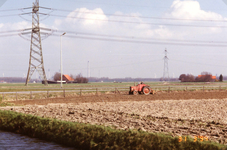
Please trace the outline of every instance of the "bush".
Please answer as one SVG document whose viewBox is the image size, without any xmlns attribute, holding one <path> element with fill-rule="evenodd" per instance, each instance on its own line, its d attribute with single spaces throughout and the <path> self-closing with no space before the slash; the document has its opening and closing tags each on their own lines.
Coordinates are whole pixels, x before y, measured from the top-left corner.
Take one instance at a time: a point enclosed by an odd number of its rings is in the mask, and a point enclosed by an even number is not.
<svg viewBox="0 0 227 150">
<path fill-rule="evenodd" d="M 78 74 L 75 79 L 74 81 L 76 81 L 78 83 L 88 83 L 88 79 L 82 76 L 82 74 Z"/>
<path fill-rule="evenodd" d="M 219 81 L 222 82 L 223 82 L 223 77 L 222 73 L 219 77 Z"/>
<path fill-rule="evenodd" d="M 181 74 L 179 78 L 180 81 L 181 79 L 181 82 L 194 82 L 195 81 L 195 77 L 194 76 L 190 74 L 186 75 L 187 74 Z"/>
<path fill-rule="evenodd" d="M 207 72 L 202 72 L 200 76 L 196 77 L 195 81 L 198 82 L 211 82 L 212 80 L 212 74 Z"/>
<path fill-rule="evenodd" d="M 188 139 L 187 142 L 183 142 L 179 143 L 177 138 L 161 134 L 156 134 L 140 131 L 134 131 L 130 130 L 128 131 L 113 129 L 109 127 L 79 123 L 75 123 L 33 116 L 10 111 L 0 111 L 0 130 L 10 131 L 26 135 L 37 138 L 54 142 L 79 149 L 89 149 L 93 150 L 110 149 L 128 149 L 133 150 L 140 149 L 142 150 L 147 149 L 168 150 L 189 149 L 218 150 L 224 146 L 224 145 L 219 144 L 207 141 L 201 142 L 193 142 L 193 139 Z"/>
<path fill-rule="evenodd" d="M 187 74 L 182 74 L 179 76 L 179 80 L 181 80 L 181 82 L 210 82 L 215 80 L 216 79 L 212 79 L 212 74 L 207 72 L 202 72 L 200 76 L 199 74 L 199 76 L 195 78 L 193 75 L 189 74 L 185 75 Z M 222 79 L 223 81 L 223 76 Z"/>
<path fill-rule="evenodd" d="M 54 76 L 54 81 L 58 81 L 61 80 L 61 73 L 57 72 L 56 72 Z"/>
</svg>

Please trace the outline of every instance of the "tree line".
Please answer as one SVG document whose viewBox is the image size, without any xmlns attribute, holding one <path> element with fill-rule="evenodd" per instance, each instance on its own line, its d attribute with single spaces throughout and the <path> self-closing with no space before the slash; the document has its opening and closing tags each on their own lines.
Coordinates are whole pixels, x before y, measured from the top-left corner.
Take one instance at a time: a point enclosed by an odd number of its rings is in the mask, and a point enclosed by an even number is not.
<svg viewBox="0 0 227 150">
<path fill-rule="evenodd" d="M 80 83 L 88 83 L 89 79 L 88 81 L 88 78 L 82 76 L 81 72 L 80 74 L 76 75 L 72 75 L 71 73 L 70 77 L 75 81 L 73 82 Z M 61 73 L 57 72 L 56 72 L 54 76 L 54 81 L 60 81 L 61 79 Z"/>
<path fill-rule="evenodd" d="M 219 80 L 215 78 L 215 79 L 211 77 L 213 77 L 211 73 L 207 72 L 202 72 L 201 75 L 196 77 L 190 74 L 182 74 L 179 76 L 179 80 L 181 80 L 181 82 L 211 82 L 218 81 L 222 82 L 224 78 L 222 74 L 219 76 Z"/>
<path fill-rule="evenodd" d="M 5 83 L 3 82 L 10 83 L 23 83 L 24 82 L 25 84 L 26 78 L 22 77 L 0 77 L 0 83 Z M 37 79 L 31 79 L 30 82 L 35 82 L 33 81 L 37 82 L 40 80 Z"/>
<path fill-rule="evenodd" d="M 90 77 L 89 80 L 91 82 L 115 82 L 115 83 L 119 82 L 117 83 L 122 82 L 142 82 L 140 81 L 149 82 L 154 82 L 163 81 L 163 79 L 161 78 L 133 78 L 129 77 L 121 78 L 113 78 L 103 77 L 99 78 L 95 77 Z M 178 78 L 169 78 L 168 82 L 169 81 L 178 81 Z"/>
</svg>

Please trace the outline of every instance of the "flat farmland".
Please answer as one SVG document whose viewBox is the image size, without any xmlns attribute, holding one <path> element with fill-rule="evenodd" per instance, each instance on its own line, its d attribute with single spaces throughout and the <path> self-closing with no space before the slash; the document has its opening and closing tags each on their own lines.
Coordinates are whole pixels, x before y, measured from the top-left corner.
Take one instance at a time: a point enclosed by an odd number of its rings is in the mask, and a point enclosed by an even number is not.
<svg viewBox="0 0 227 150">
<path fill-rule="evenodd" d="M 124 94 L 103 94 L 98 96 L 96 95 L 78 96 L 63 98 L 32 100 L 10 101 L 18 106 L 9 106 L 0 108 L 6 110 L 10 110 L 27 114 L 31 114 L 37 116 L 53 118 L 66 121 L 86 123 L 102 125 L 124 130 L 141 130 L 149 132 L 159 132 L 170 135 L 174 137 L 179 136 L 189 136 L 193 138 L 195 136 L 206 136 L 210 140 L 223 144 L 227 144 L 227 92 L 223 91 L 201 92 L 203 91 L 185 92 L 158 92 L 157 94 L 148 96 L 142 95 L 129 95 L 125 92 Z"/>
<path fill-rule="evenodd" d="M 123 97 L 127 99 L 126 95 L 128 94 L 129 87 L 138 84 L 133 82 L 115 83 L 105 82 L 107 83 L 98 83 L 76 84 L 64 84 L 62 89 L 59 84 L 52 84 L 45 86 L 39 83 L 31 84 L 26 86 L 22 83 L 6 83 L 0 84 L 0 100 L 7 102 L 8 101 L 16 100 L 41 99 L 45 99 L 49 100 L 48 98 L 54 99 L 56 98 L 67 97 L 67 101 L 70 97 L 81 96 L 93 95 L 111 94 L 115 93 L 123 95 Z M 205 83 L 201 82 L 193 82 L 189 83 L 185 82 L 168 82 L 170 83 L 164 82 L 144 82 L 148 85 L 154 90 L 159 93 L 163 93 L 168 92 L 172 93 L 177 94 L 177 92 L 189 91 L 193 92 L 200 91 L 206 92 L 223 91 L 221 92 L 227 91 L 227 82 L 209 82 Z M 179 99 L 186 97 L 193 98 L 194 94 L 191 95 L 179 96 Z M 159 100 L 170 96 L 164 96 L 158 95 Z M 178 97 L 176 94 L 175 97 Z M 211 96 L 212 99 L 212 95 L 208 95 Z M 207 95 L 204 96 L 207 97 Z"/>
<path fill-rule="evenodd" d="M 110 88 L 117 88 L 122 89 L 120 88 L 126 89 L 128 90 L 130 86 L 137 85 L 137 82 L 128 82 L 116 83 L 106 82 L 100 83 L 92 82 L 94 83 L 68 84 L 63 84 L 63 88 L 60 88 L 60 84 L 50 84 L 47 86 L 42 85 L 44 84 L 36 83 L 31 83 L 27 85 L 26 87 L 24 83 L 0 83 L 0 92 L 13 92 L 30 91 L 34 91 L 61 90 L 63 89 L 68 90 L 83 89 Z M 206 90 L 207 89 L 219 89 L 220 86 L 223 89 L 227 89 L 227 82 L 206 82 L 208 83 L 200 82 L 168 82 L 170 83 L 164 82 L 143 82 L 148 85 L 155 89 L 160 89 L 167 90 L 170 86 L 170 90 L 185 90 L 186 86 L 189 90 L 201 90 L 204 86 Z"/>
</svg>

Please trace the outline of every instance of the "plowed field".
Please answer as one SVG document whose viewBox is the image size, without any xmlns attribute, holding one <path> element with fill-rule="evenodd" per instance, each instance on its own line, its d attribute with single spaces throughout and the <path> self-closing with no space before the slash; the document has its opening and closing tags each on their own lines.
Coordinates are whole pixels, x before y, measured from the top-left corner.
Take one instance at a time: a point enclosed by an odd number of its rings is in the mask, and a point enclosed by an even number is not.
<svg viewBox="0 0 227 150">
<path fill-rule="evenodd" d="M 13 103 L 17 105 L 28 105 L 30 104 L 45 105 L 49 103 L 83 103 L 92 102 L 90 103 L 97 102 L 108 102 L 129 101 L 143 101 L 164 100 L 178 100 L 199 99 L 220 99 L 227 98 L 227 91 L 220 91 L 222 92 L 216 91 L 211 91 L 203 92 L 199 91 L 196 91 L 192 92 L 169 92 L 171 93 L 163 92 L 159 92 L 153 95 L 145 96 L 147 95 L 138 95 L 136 96 L 132 95 L 128 95 L 128 92 L 121 92 L 121 94 L 106 94 L 98 95 L 98 96 L 94 94 L 82 96 L 69 97 L 65 98 L 56 98 L 48 99 L 32 100 L 28 100 L 10 101 Z"/>
<path fill-rule="evenodd" d="M 75 122 L 79 122 L 103 125 L 125 130 L 131 129 L 142 130 L 149 132 L 160 132 L 174 136 L 184 136 L 188 135 L 192 137 L 197 136 L 206 136 L 209 140 L 225 144 L 227 144 L 227 92 L 224 91 L 220 92 L 216 91 L 206 92 L 169 92 L 171 93 L 160 92 L 154 95 L 144 96 L 146 95 L 129 95 L 125 93 L 120 94 L 96 95 L 79 96 L 68 98 L 49 99 L 41 100 L 32 100 L 14 101 L 12 102 L 18 105 L 27 105 L 25 106 L 9 106 L 1 109 L 6 109 L 39 116 L 53 118 Z"/>
</svg>

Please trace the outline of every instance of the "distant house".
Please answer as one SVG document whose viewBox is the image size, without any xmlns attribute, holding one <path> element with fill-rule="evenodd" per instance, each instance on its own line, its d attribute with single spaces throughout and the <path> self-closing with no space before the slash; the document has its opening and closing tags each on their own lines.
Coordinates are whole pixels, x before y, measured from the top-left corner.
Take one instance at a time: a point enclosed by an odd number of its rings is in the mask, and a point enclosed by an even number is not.
<svg viewBox="0 0 227 150">
<path fill-rule="evenodd" d="M 75 80 L 68 75 L 63 75 L 62 77 L 62 81 L 63 84 L 72 83 L 76 83 L 78 82 L 74 81 Z M 61 82 L 60 80 L 56 81 L 47 80 L 47 83 L 50 84 L 60 84 Z M 42 84 L 44 84 L 44 81 L 42 81 Z"/>
<path fill-rule="evenodd" d="M 68 75 L 63 75 L 63 76 L 62 80 L 67 82 L 71 82 L 75 80 Z"/>
<path fill-rule="evenodd" d="M 212 76 L 212 79 L 215 80 L 216 80 L 216 76 Z"/>
<path fill-rule="evenodd" d="M 204 76 L 208 76 L 213 80 L 217 79 L 216 78 L 216 76 L 208 75 L 198 75 L 199 78 L 206 77 Z"/>
<path fill-rule="evenodd" d="M 197 81 L 201 80 L 202 81 L 208 82 L 212 82 L 216 80 L 216 76 L 213 76 L 209 74 L 207 75 L 198 75 Z"/>
</svg>

